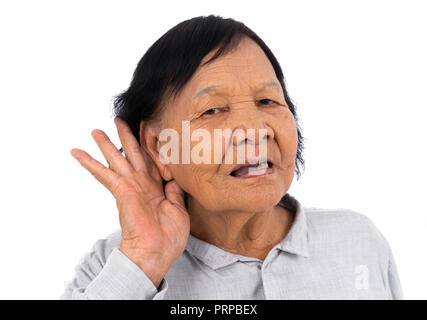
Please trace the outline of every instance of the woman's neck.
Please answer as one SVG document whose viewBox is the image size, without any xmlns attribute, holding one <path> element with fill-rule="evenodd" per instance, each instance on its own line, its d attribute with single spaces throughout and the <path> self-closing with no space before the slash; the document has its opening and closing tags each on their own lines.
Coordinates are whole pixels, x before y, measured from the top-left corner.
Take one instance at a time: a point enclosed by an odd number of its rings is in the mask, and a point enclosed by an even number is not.
<svg viewBox="0 0 427 320">
<path fill-rule="evenodd" d="M 270 250 L 278 243 L 285 238 L 291 227 L 294 219 L 294 213 L 284 207 L 277 205 L 266 211 L 257 213 L 231 212 L 223 213 L 207 212 L 205 209 L 201 210 L 200 206 L 195 205 L 189 209 L 190 215 L 190 233 L 197 238 L 216 246 L 226 251 L 245 256 L 255 257 L 259 259 L 264 260 Z"/>
</svg>

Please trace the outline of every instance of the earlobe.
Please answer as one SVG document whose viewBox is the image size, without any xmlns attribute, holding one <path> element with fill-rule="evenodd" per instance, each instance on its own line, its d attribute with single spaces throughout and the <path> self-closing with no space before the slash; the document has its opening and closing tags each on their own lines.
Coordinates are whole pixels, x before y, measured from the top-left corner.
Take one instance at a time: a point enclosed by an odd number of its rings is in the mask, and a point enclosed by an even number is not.
<svg viewBox="0 0 427 320">
<path fill-rule="evenodd" d="M 167 181 L 171 181 L 173 178 L 173 177 L 167 165 L 163 165 L 163 169 L 161 175 L 163 179 Z"/>
<path fill-rule="evenodd" d="M 171 171 L 170 170 L 168 165 L 161 162 L 160 159 L 159 148 L 160 148 L 158 140 L 156 141 L 157 148 L 155 156 L 155 161 L 158 168 L 161 176 L 164 180 L 169 181 L 173 179 L 173 176 Z"/>
</svg>

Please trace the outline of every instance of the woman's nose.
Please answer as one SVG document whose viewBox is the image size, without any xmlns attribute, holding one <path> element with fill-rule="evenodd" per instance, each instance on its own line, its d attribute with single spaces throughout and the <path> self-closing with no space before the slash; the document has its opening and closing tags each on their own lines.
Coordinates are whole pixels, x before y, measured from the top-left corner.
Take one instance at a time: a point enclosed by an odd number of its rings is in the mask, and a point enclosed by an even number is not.
<svg viewBox="0 0 427 320">
<path fill-rule="evenodd" d="M 242 143 L 257 145 L 262 143 L 266 143 L 268 139 L 274 138 L 274 132 L 267 120 L 264 116 L 260 114 L 259 110 L 248 110 L 242 111 L 239 118 L 235 120 L 235 124 L 232 129 L 232 134 L 237 138 L 233 139 L 233 145 L 238 145 Z"/>
</svg>

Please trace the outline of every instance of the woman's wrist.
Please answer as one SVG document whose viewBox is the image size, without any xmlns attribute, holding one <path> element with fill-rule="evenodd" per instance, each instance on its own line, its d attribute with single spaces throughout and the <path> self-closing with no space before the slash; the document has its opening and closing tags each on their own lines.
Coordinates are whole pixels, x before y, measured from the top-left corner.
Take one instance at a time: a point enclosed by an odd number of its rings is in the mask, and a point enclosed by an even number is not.
<svg viewBox="0 0 427 320">
<path fill-rule="evenodd" d="M 124 254 L 141 269 L 144 273 L 152 282 L 154 286 L 158 289 L 171 264 L 161 257 L 162 256 L 156 255 L 148 255 L 143 252 L 139 250 L 128 248 L 125 246 L 120 245 L 119 250 Z"/>
</svg>

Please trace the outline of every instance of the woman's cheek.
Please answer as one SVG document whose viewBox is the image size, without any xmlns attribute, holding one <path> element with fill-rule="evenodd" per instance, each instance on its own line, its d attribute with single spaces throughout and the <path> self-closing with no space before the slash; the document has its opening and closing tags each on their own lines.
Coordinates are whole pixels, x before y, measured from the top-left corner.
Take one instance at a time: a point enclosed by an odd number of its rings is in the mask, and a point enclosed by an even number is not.
<svg viewBox="0 0 427 320">
<path fill-rule="evenodd" d="M 276 123 L 275 128 L 277 128 L 277 131 L 275 131 L 275 138 L 279 147 L 282 158 L 282 164 L 287 167 L 294 162 L 296 156 L 298 144 L 298 139 L 296 123 L 291 113 L 291 117 L 286 117 L 281 119 L 280 123 Z"/>
<path fill-rule="evenodd" d="M 194 195 L 197 194 L 202 194 L 200 195 L 208 194 L 207 190 L 206 190 L 209 185 L 208 181 L 211 181 L 212 171 L 209 167 L 212 165 L 189 163 L 191 164 L 183 165 L 186 168 L 182 171 L 186 174 L 185 175 L 187 182 L 188 187 L 189 185 L 189 192 Z"/>
</svg>

